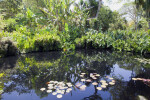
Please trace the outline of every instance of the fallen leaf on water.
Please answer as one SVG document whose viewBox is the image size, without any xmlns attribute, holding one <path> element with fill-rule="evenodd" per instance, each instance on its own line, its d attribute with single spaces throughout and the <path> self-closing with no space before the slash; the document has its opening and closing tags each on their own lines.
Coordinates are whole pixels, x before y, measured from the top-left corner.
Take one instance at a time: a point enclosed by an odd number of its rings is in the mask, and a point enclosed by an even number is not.
<svg viewBox="0 0 150 100">
<path fill-rule="evenodd" d="M 50 84 L 50 82 L 46 82 L 46 84 Z"/>
</svg>

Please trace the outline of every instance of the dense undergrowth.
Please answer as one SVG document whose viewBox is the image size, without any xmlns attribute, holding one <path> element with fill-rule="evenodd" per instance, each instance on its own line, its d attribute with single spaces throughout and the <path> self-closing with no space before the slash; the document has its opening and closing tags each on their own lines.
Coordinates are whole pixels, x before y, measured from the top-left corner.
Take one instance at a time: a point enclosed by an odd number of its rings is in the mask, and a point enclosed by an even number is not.
<svg viewBox="0 0 150 100">
<path fill-rule="evenodd" d="M 17 32 L 9 33 L 1 33 L 2 37 L 3 36 L 2 40 L 4 40 L 0 43 L 1 47 L 0 45 L 1 54 L 6 55 L 13 55 L 17 54 L 17 52 L 25 53 L 41 51 L 39 52 L 45 51 L 58 50 L 62 50 L 67 51 L 78 49 L 87 49 L 91 48 L 96 49 L 109 49 L 123 51 L 127 51 L 143 53 L 149 53 L 150 51 L 150 33 L 145 31 L 138 31 L 138 32 L 119 30 L 117 30 L 115 31 L 104 33 L 97 33 L 99 32 L 94 33 L 91 31 L 88 32 L 84 35 L 78 38 L 75 38 L 74 41 L 71 41 L 69 42 L 65 39 L 66 37 L 67 36 L 63 37 L 59 34 L 55 33 L 50 33 L 40 34 L 28 35 L 32 33 L 21 33 Z M 5 40 L 3 39 L 8 37 L 12 37 L 10 38 Z"/>
<path fill-rule="evenodd" d="M 103 49 L 112 49 L 122 51 L 141 52 L 139 53 L 149 53 L 150 51 L 150 32 L 142 31 L 135 32 L 131 31 L 118 30 L 116 31 L 105 33 L 104 34 L 102 33 L 93 34 L 89 33 L 85 36 L 83 36 L 80 38 L 78 38 L 75 40 L 76 48 L 86 48 Z"/>
</svg>

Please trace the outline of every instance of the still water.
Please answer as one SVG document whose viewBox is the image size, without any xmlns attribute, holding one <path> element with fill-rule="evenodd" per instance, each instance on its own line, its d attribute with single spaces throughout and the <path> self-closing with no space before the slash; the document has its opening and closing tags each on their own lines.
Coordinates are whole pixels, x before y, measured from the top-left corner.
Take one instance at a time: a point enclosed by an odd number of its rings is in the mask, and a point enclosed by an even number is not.
<svg viewBox="0 0 150 100">
<path fill-rule="evenodd" d="M 146 63 L 140 62 L 136 58 L 145 59 L 149 59 L 149 57 L 144 57 L 140 55 L 134 55 L 130 53 L 124 53 L 104 51 L 98 51 L 90 50 L 88 51 L 82 50 L 74 52 L 68 54 L 57 51 L 58 52 L 37 53 L 33 53 L 14 57 L 2 58 L 0 60 L 0 73 L 5 74 L 0 79 L 0 96 L 1 100 L 139 100 L 139 98 L 150 100 L 150 90 L 149 83 L 145 84 L 145 82 L 137 80 L 137 81 L 132 80 L 132 78 L 141 78 L 150 79 L 150 65 Z M 59 82 L 63 83 L 66 89 L 62 89 L 58 88 L 59 86 Z M 106 87 L 104 87 L 100 90 L 97 89 L 97 87 L 102 87 L 103 83 L 100 81 L 105 81 Z M 116 83 L 113 85 L 109 84 L 112 80 Z M 52 91 L 49 93 L 47 93 L 47 89 L 48 90 Z M 48 85 L 53 87 L 48 89 Z M 60 98 L 57 97 L 61 94 L 62 97 Z M 40 88 L 44 88 L 43 92 Z M 71 89 L 67 92 L 67 88 Z M 58 92 L 63 91 L 63 94 Z M 98 84 L 93 85 L 94 82 Z M 68 86 L 67 83 L 71 85 L 72 86 Z M 53 93 L 56 92 L 56 95 Z M 86 80 L 90 80 L 89 82 Z M 80 87 L 84 86 L 84 88 Z M 55 81 L 55 86 L 54 84 Z"/>
</svg>

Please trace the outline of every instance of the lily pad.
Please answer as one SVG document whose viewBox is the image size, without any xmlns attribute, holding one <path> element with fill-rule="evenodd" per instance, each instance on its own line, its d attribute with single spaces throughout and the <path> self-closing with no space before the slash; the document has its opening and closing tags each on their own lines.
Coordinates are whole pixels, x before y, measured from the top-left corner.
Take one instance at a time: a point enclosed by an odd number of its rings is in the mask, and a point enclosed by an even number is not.
<svg viewBox="0 0 150 100">
<path fill-rule="evenodd" d="M 110 85 L 114 85 L 116 83 L 112 82 L 109 82 Z"/>
<path fill-rule="evenodd" d="M 42 91 L 47 90 L 44 88 L 39 89 Z"/>
<path fill-rule="evenodd" d="M 58 92 L 53 92 L 52 95 L 56 95 L 57 93 Z"/>
<path fill-rule="evenodd" d="M 53 91 L 51 90 L 47 90 L 47 93 L 51 93 Z"/>
<path fill-rule="evenodd" d="M 82 83 L 83 82 L 87 81 L 85 79 L 81 79 Z"/>
<path fill-rule="evenodd" d="M 62 98 L 62 96 L 63 95 L 59 94 L 58 93 L 57 98 Z"/>
<path fill-rule="evenodd" d="M 106 88 L 106 85 L 101 85 L 102 88 Z"/>
<path fill-rule="evenodd" d="M 102 88 L 101 87 L 97 87 L 97 90 L 102 90 Z"/>
<path fill-rule="evenodd" d="M 98 85 L 98 83 L 96 82 L 91 83 L 94 85 Z"/>
<path fill-rule="evenodd" d="M 87 79 L 86 82 L 92 82 L 92 80 L 91 79 Z"/>
</svg>

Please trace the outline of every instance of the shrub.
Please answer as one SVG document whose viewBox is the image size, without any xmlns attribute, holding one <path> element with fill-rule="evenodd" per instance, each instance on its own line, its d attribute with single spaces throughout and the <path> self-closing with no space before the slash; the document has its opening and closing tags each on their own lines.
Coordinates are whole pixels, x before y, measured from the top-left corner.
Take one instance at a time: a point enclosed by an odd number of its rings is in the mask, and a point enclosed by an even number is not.
<svg viewBox="0 0 150 100">
<path fill-rule="evenodd" d="M 0 56 L 13 56 L 18 54 L 18 49 L 17 48 L 11 40 L 8 39 L 4 41 L 0 41 Z"/>
<path fill-rule="evenodd" d="M 109 32 L 104 34 L 100 33 L 95 33 L 97 34 L 90 33 L 88 32 L 86 36 L 82 36 L 81 38 L 77 38 L 75 41 L 75 44 L 76 48 L 90 48 L 101 49 L 105 49 L 109 48 L 109 49 L 113 48 L 115 50 L 124 51 L 122 50 L 127 51 L 137 52 L 146 53 L 150 53 L 150 38 L 149 33 L 141 30 L 142 31 L 136 32 L 130 31 L 116 30 L 118 31 Z"/>
<path fill-rule="evenodd" d="M 61 47 L 60 43 L 61 45 L 60 38 L 60 37 L 54 34 L 50 35 L 38 35 L 33 39 L 34 41 L 33 42 L 34 50 L 32 51 L 44 51 L 59 50 Z"/>
</svg>

